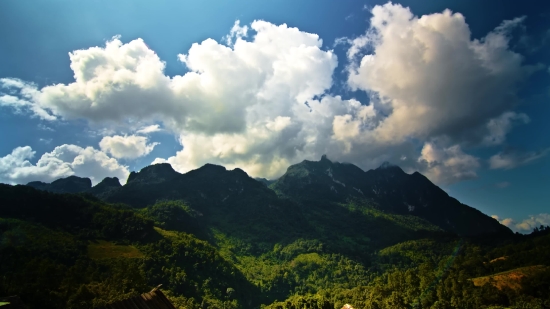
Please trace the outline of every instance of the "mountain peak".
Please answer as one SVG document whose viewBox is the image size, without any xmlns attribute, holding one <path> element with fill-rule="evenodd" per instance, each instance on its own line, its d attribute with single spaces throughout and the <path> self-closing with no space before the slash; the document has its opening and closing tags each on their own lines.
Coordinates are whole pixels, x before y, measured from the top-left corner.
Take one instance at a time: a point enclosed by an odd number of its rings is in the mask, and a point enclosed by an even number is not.
<svg viewBox="0 0 550 309">
<path fill-rule="evenodd" d="M 206 163 L 206 164 L 199 168 L 194 171 L 206 171 L 210 172 L 219 173 L 227 171 L 227 170 L 224 166 L 208 163 Z"/>
<path fill-rule="evenodd" d="M 323 154 L 321 158 L 320 162 L 326 162 L 331 163 L 333 162 L 329 160 L 326 154 Z"/>
<path fill-rule="evenodd" d="M 102 186 L 113 187 L 121 187 L 121 185 L 119 179 L 116 177 L 105 177 L 102 181 L 95 186 L 96 187 Z"/>
<path fill-rule="evenodd" d="M 243 170 L 239 168 L 236 168 L 231 171 L 232 172 L 235 174 L 239 174 L 243 176 L 249 177 L 249 175 Z"/>
<path fill-rule="evenodd" d="M 91 188 L 92 186 L 91 180 L 88 178 L 84 178 L 73 175 L 65 178 L 61 178 L 56 180 L 51 183 L 47 183 L 36 181 L 27 183 L 27 185 L 36 188 L 34 189 L 44 190 L 57 193 L 77 193 L 85 191 Z"/>
<path fill-rule="evenodd" d="M 96 197 L 100 197 L 112 191 L 122 187 L 118 178 L 116 177 L 105 177 L 103 180 L 93 187 L 87 191 L 89 193 L 96 196 Z"/>
<path fill-rule="evenodd" d="M 156 182 L 174 177 L 178 174 L 172 167 L 169 163 L 160 163 L 145 167 L 138 172 L 131 172 L 128 178 L 127 183 L 138 181 L 145 182 Z"/>
</svg>

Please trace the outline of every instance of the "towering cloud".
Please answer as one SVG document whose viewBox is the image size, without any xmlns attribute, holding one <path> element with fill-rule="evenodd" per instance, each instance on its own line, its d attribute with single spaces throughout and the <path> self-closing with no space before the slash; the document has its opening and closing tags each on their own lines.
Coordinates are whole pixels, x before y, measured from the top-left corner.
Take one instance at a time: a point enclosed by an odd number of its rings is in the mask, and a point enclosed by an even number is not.
<svg viewBox="0 0 550 309">
<path fill-rule="evenodd" d="M 392 111 L 376 130 L 377 139 L 384 141 L 398 141 L 411 137 L 425 139 L 445 135 L 460 143 L 466 139 L 476 140 L 487 134 L 501 133 L 494 141 L 502 141 L 504 132 L 496 132 L 494 121 L 490 124 L 491 119 L 506 116 L 517 103 L 517 87 L 533 69 L 522 65 L 522 56 L 509 49 L 509 30 L 521 22 L 521 18 L 505 22 L 480 40 L 472 40 L 469 28 L 461 14 L 446 10 L 441 13 L 415 17 L 409 9 L 397 4 L 389 4 L 373 7 L 370 27 L 364 35 L 354 40 L 348 54 L 351 61 L 349 68 L 349 85 L 354 89 L 360 89 L 374 93 L 374 98 Z M 369 53 L 360 57 L 362 49 Z"/>
<path fill-rule="evenodd" d="M 505 22 L 480 40 L 473 40 L 463 15 L 449 11 L 417 17 L 406 7 L 390 4 L 373 7 L 370 24 L 364 35 L 349 41 L 348 64 L 345 69 L 349 76 L 347 83 L 350 88 L 368 92 L 370 102 L 347 99 L 329 91 L 333 85 L 332 77 L 338 65 L 336 54 L 325 48 L 319 36 L 296 28 L 259 21 L 243 26 L 237 21 L 222 43 L 209 39 L 193 44 L 187 52 L 177 57 L 190 70 L 184 74 L 171 77 L 164 74 L 165 63 L 139 38 L 124 44 L 117 36 L 103 46 L 75 51 L 69 54 L 75 82 L 41 88 L 13 79 L 0 80 L 9 93 L 0 98 L 2 104 L 23 109 L 45 119 L 85 119 L 91 122 L 126 124 L 131 127 L 138 121 L 145 124 L 158 123 L 178 137 L 183 149 L 173 156 L 155 160 L 169 162 L 179 171 L 183 172 L 208 162 L 241 167 L 254 176 L 273 177 L 281 175 L 288 165 L 306 159 L 315 159 L 326 153 L 335 160 L 351 161 L 367 169 L 387 160 L 399 163 L 407 169 L 420 169 L 435 181 L 449 183 L 474 177 L 479 166 L 478 159 L 466 153 L 468 144 L 494 145 L 503 143 L 514 124 L 528 122 L 528 116 L 513 111 L 518 87 L 532 69 L 523 65 L 521 56 L 508 48 L 509 30 L 523 21 L 519 19 Z M 135 158 L 149 153 L 155 147 L 144 136 L 105 136 L 100 145 L 102 150 L 117 158 Z M 151 126 L 140 130 L 142 134 L 155 131 L 158 127 Z"/>
</svg>

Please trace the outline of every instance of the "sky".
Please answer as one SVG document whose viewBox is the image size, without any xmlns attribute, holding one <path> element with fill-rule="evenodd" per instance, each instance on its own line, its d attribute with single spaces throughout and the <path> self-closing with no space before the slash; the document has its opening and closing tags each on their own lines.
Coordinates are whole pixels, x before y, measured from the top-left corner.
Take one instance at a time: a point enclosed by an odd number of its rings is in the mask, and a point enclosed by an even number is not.
<svg viewBox="0 0 550 309">
<path fill-rule="evenodd" d="M 209 163 L 245 170 L 251 177 L 279 178 L 290 165 L 306 160 L 319 160 L 324 153 L 333 161 L 354 163 L 366 171 L 387 161 L 400 166 L 408 173 L 421 172 L 455 198 L 491 216 L 518 232 L 528 232 L 536 226 L 550 224 L 550 104 L 550 5 L 542 1 L 476 1 L 468 0 L 391 2 L 343 0 L 207 1 L 70 1 L 66 0 L 36 1 L 0 1 L 0 183 L 21 184 L 36 180 L 48 182 L 71 175 L 90 178 L 95 185 L 105 177 L 117 176 L 124 184 L 129 173 L 154 163 L 167 162 L 182 173 Z"/>
</svg>

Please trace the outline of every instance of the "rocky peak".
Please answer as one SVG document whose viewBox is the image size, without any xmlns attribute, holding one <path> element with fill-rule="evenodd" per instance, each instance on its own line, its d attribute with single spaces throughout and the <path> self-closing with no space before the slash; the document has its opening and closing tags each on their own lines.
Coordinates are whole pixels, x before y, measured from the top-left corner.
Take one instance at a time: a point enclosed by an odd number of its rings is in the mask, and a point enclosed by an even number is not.
<svg viewBox="0 0 550 309">
<path fill-rule="evenodd" d="M 93 187 L 121 187 L 121 185 L 119 179 L 116 177 L 106 177 L 99 183 L 95 186 Z"/>
<path fill-rule="evenodd" d="M 151 183 L 155 183 L 160 182 L 171 179 L 179 175 L 172 167 L 169 163 L 159 163 L 161 164 L 156 164 L 145 167 L 138 172 L 131 172 L 128 178 L 127 183 L 136 182 Z"/>
</svg>

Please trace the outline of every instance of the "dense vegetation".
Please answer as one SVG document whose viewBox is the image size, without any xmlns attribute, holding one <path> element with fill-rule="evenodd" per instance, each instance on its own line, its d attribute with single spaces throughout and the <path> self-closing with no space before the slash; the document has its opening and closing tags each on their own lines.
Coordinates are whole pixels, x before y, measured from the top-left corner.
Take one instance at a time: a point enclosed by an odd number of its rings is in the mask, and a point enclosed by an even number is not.
<svg viewBox="0 0 550 309">
<path fill-rule="evenodd" d="M 292 179 L 270 185 L 271 189 L 238 170 L 230 172 L 208 165 L 189 179 L 180 178 L 164 166 L 161 170 L 148 169 L 147 174 L 133 173 L 125 191 L 112 184 L 98 193 L 60 194 L 37 190 L 27 186 L 0 185 L 0 296 L 18 295 L 32 308 L 98 308 L 107 303 L 147 291 L 159 284 L 177 307 L 192 309 L 268 308 L 273 309 L 338 309 L 347 303 L 358 308 L 550 308 L 550 227 L 539 227 L 530 235 L 515 235 L 504 230 L 490 235 L 460 236 L 429 216 L 385 208 L 384 200 L 355 195 L 337 199 L 307 187 L 298 194 Z M 298 168 L 294 173 L 311 175 L 310 171 Z M 178 182 L 177 186 L 166 186 L 165 180 Z M 402 196 L 419 194 L 413 191 Z M 189 190 L 174 190 L 178 186 Z M 423 193 L 427 201 L 430 193 Z M 462 214 L 472 214 L 468 209 Z"/>
</svg>

